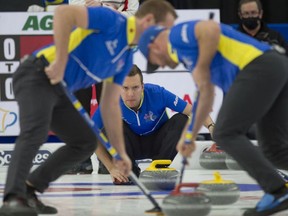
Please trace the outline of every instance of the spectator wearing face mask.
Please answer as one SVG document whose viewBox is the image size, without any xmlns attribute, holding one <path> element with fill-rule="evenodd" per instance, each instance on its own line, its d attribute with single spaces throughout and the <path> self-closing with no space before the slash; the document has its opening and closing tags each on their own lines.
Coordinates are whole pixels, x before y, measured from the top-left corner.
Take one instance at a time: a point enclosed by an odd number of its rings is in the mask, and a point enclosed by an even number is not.
<svg viewBox="0 0 288 216">
<path fill-rule="evenodd" d="M 262 20 L 263 14 L 262 4 L 261 4 L 260 0 L 240 0 L 238 8 L 238 14 L 241 22 L 238 30 L 261 41 L 264 41 L 270 44 L 278 45 L 284 48 L 286 52 L 286 55 L 288 55 L 288 44 L 279 32 L 273 30 L 268 27 Z"/>
</svg>

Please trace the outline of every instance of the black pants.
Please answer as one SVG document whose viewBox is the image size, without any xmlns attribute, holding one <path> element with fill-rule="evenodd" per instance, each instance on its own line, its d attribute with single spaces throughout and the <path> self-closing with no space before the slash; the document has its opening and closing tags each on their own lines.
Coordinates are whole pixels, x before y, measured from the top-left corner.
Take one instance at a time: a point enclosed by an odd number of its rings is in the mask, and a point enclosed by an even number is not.
<svg viewBox="0 0 288 216">
<path fill-rule="evenodd" d="M 75 95 L 82 105 L 84 109 L 85 109 L 88 114 L 90 114 L 91 108 L 92 90 L 92 85 L 91 87 L 84 89 L 78 90 L 80 91 L 75 92 Z M 96 98 L 99 106 L 100 102 L 101 95 L 103 83 L 102 82 L 95 85 L 96 87 Z M 87 159 L 80 164 L 79 165 L 80 167 L 82 163 L 84 165 L 87 164 L 91 164 L 91 158 L 90 160 L 91 154 Z"/>
<path fill-rule="evenodd" d="M 96 150 L 96 137 L 90 128 L 73 106 L 62 90 L 59 86 L 52 86 L 43 70 L 45 64 L 39 59 L 29 57 L 17 70 L 14 75 L 13 81 L 15 97 L 19 105 L 20 123 L 20 134 L 16 142 L 8 172 L 5 189 L 5 193 L 4 200 L 10 194 L 15 194 L 21 197 L 25 197 L 26 191 L 25 181 L 27 180 L 32 183 L 39 192 L 43 192 L 48 187 L 50 182 L 56 179 L 75 165 L 90 156 Z M 50 129 L 66 144 L 55 151 L 45 162 L 29 175 L 29 172 L 32 165 L 32 161 L 41 145 L 47 140 L 48 132 Z"/>
<path fill-rule="evenodd" d="M 99 83 L 98 83 L 95 85 L 96 89 L 96 98 L 99 106 L 100 103 L 102 90 L 103 86 L 103 82 Z"/>
<path fill-rule="evenodd" d="M 124 136 L 125 140 L 126 150 L 132 162 L 136 160 L 149 158 L 153 160 L 158 159 L 168 159 L 173 160 L 177 153 L 176 146 L 181 135 L 183 129 L 187 121 L 188 117 L 183 114 L 179 113 L 172 116 L 161 128 L 150 135 L 140 136 L 134 133 L 125 122 L 124 125 Z"/>
<path fill-rule="evenodd" d="M 270 193 L 277 190 L 285 184 L 276 171 L 273 165 L 279 168 L 288 170 L 288 58 L 273 51 L 270 51 L 254 60 L 240 72 L 224 99 L 221 109 L 219 113 L 214 132 L 214 138 L 218 145 L 235 159 L 259 184 L 265 192 Z M 247 138 L 246 133 L 254 122 L 257 126 L 257 137 L 260 148 L 255 147 Z"/>
<path fill-rule="evenodd" d="M 90 114 L 91 106 L 92 91 L 92 87 L 88 87 L 90 88 L 82 89 L 81 89 L 75 92 L 75 95 L 76 97 L 82 105 L 85 110 L 88 114 Z M 90 155 L 86 160 L 81 163 L 83 164 L 92 164 L 91 162 Z"/>
</svg>

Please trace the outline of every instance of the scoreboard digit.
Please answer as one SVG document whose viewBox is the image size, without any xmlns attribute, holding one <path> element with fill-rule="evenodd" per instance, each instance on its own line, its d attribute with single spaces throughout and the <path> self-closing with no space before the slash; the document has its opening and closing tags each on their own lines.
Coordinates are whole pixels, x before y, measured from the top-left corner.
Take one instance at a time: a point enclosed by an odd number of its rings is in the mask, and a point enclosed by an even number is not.
<svg viewBox="0 0 288 216">
<path fill-rule="evenodd" d="M 50 35 L 0 35 L 0 101 L 13 101 L 15 100 L 12 88 L 12 76 L 18 67 L 20 63 L 20 59 L 25 55 L 30 54 L 35 50 L 39 48 L 52 42 L 54 38 Z"/>
<path fill-rule="evenodd" d="M 1 46 L 0 53 L 0 97 L 1 101 L 11 101 L 15 100 L 12 88 L 12 75 L 15 71 L 19 65 L 20 60 L 20 56 L 19 47 L 20 47 L 19 40 L 19 36 L 0 35 L 0 48 Z"/>
</svg>

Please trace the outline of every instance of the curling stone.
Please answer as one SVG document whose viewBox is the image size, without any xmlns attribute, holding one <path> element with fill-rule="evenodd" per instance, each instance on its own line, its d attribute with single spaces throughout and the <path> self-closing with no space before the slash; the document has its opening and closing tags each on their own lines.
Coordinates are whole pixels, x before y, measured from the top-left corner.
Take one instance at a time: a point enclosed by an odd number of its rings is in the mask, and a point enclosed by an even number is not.
<svg viewBox="0 0 288 216">
<path fill-rule="evenodd" d="M 139 180 L 150 190 L 170 190 L 174 189 L 179 173 L 176 169 L 172 168 L 169 168 L 170 163 L 171 165 L 171 160 L 154 160 L 147 169 L 140 173 Z"/>
<path fill-rule="evenodd" d="M 236 160 L 235 161 L 233 157 L 228 154 L 226 154 L 226 160 L 225 158 L 226 166 L 229 168 L 227 169 L 236 170 L 243 170 L 241 166 L 240 166 Z"/>
<path fill-rule="evenodd" d="M 219 172 L 215 172 L 214 175 L 214 180 L 210 180 L 201 182 L 197 188 L 196 191 L 205 193 L 211 200 L 212 205 L 226 205 L 234 203 L 239 199 L 240 195 L 240 191 L 238 186 L 233 181 L 223 180 Z"/>
<path fill-rule="evenodd" d="M 205 168 L 206 169 L 227 169 L 227 167 L 225 161 L 226 157 L 226 153 L 217 147 L 216 142 L 209 147 L 209 148 L 204 150 L 200 156 L 199 162 L 201 167 Z"/>
<path fill-rule="evenodd" d="M 195 190 L 191 192 L 184 192 L 180 190 L 184 188 L 185 187 L 195 188 L 200 184 L 188 183 L 183 183 L 178 185 L 177 185 L 175 189 L 171 192 L 171 194 L 164 198 L 163 201 L 162 206 L 162 210 L 166 216 L 193 216 L 191 215 L 200 216 L 205 216 L 209 214 L 211 210 L 211 202 L 208 196 L 207 196 L 203 193 L 199 192 L 195 192 Z"/>
</svg>

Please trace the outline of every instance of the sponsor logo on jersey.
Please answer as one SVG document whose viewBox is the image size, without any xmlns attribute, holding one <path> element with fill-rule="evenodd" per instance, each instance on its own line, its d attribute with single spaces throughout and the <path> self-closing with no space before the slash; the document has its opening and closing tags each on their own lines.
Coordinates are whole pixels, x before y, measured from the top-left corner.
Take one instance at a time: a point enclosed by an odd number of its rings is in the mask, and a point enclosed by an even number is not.
<svg viewBox="0 0 288 216">
<path fill-rule="evenodd" d="M 116 39 L 112 41 L 106 41 L 105 43 L 108 50 L 110 54 L 110 55 L 114 56 L 115 54 L 115 49 L 117 48 L 118 44 L 118 39 Z"/>
<path fill-rule="evenodd" d="M 147 121 L 155 121 L 157 117 L 158 116 L 154 115 L 152 111 L 149 111 L 148 113 L 144 115 L 144 119 Z"/>
<path fill-rule="evenodd" d="M 188 26 L 189 25 L 185 24 L 182 26 L 181 33 L 181 37 L 183 42 L 188 43 L 189 43 L 188 35 L 187 34 L 187 30 Z"/>
<path fill-rule="evenodd" d="M 192 70 L 193 62 L 191 58 L 186 56 L 183 56 L 182 60 L 184 64 L 187 69 Z"/>
<path fill-rule="evenodd" d="M 176 106 L 177 106 L 179 99 L 178 95 L 177 97 L 176 95 L 174 102 L 173 101 L 175 107 Z"/>
</svg>

